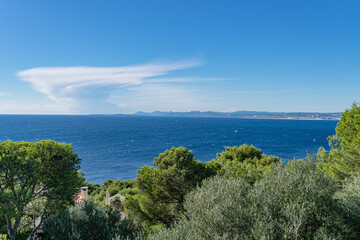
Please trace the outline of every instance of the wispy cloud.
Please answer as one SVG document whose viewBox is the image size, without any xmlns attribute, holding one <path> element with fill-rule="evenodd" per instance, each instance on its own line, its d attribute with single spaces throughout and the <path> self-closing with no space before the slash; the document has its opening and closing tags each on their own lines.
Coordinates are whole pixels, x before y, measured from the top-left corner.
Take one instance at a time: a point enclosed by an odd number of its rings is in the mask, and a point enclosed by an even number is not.
<svg viewBox="0 0 360 240">
<path fill-rule="evenodd" d="M 189 68 L 197 66 L 202 62 L 195 60 L 187 61 L 172 63 L 154 63 L 139 65 L 135 65 L 120 67 L 47 67 L 33 68 L 18 72 L 17 75 L 21 80 L 31 83 L 34 89 L 45 94 L 51 99 L 58 101 L 73 101 L 77 98 L 83 96 L 95 96 L 100 95 L 106 98 L 114 88 L 128 86 L 139 85 L 152 78 L 164 75 L 171 71 Z"/>
<path fill-rule="evenodd" d="M 186 69 L 199 66 L 203 63 L 198 60 L 190 60 L 181 62 L 153 63 L 116 67 L 45 67 L 33 68 L 17 72 L 17 75 L 20 80 L 30 83 L 35 90 L 46 95 L 55 102 L 49 101 L 49 104 L 32 105 L 23 109 L 21 106 L 9 104 L 2 106 L 2 111 L 21 108 L 20 112 L 29 111 L 37 112 L 60 113 L 107 113 L 145 111 L 149 111 L 160 110 L 165 111 L 169 110 L 178 111 L 205 110 L 213 108 L 209 104 L 212 100 L 207 96 L 205 87 L 208 82 L 215 81 L 231 80 L 232 79 L 197 77 L 195 76 L 180 76 L 170 75 L 171 71 Z"/>
</svg>

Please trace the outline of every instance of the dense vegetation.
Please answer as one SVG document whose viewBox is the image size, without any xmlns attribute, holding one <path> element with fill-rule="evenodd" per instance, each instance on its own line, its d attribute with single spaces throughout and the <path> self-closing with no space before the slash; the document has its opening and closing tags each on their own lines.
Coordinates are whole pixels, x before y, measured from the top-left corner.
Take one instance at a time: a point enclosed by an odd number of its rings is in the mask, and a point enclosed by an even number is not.
<svg viewBox="0 0 360 240">
<path fill-rule="evenodd" d="M 70 145 L 47 141 L 31 143 L 6 141 L 0 144 L 0 233 L 8 233 L 10 239 L 14 239 L 18 231 L 17 239 L 24 239 L 33 232 L 35 219 L 40 216 L 44 218 L 42 225 L 44 232 L 43 239 L 230 239 L 360 239 L 360 105 L 354 103 L 351 109 L 346 110 L 337 126 L 335 135 L 329 137 L 330 152 L 321 147 L 317 154 L 310 155 L 305 159 L 294 160 L 284 164 L 275 156 L 267 156 L 259 149 L 251 145 L 228 147 L 213 160 L 204 163 L 197 161 L 191 151 L 183 147 L 169 149 L 154 159 L 153 166 L 144 166 L 138 172 L 135 180 L 106 180 L 101 186 L 87 182 L 79 172 L 80 159 L 72 150 Z M 89 187 L 89 201 L 79 205 L 74 205 L 72 198 L 79 187 L 84 185 Z M 127 199 L 114 206 L 105 206 L 105 198 L 107 191 L 111 197 L 119 193 Z M 125 209 L 126 217 L 118 210 Z"/>
<path fill-rule="evenodd" d="M 216 174 L 219 175 L 225 176 L 228 178 L 241 178 L 252 184 L 257 180 L 263 177 L 271 168 L 273 164 L 279 162 L 279 158 L 275 156 L 268 156 L 262 153 L 261 149 L 259 149 L 253 146 L 249 146 L 245 144 L 241 146 L 225 147 L 225 151 L 217 154 L 217 159 L 209 162 L 205 163 L 208 168 L 215 170 Z"/>
<path fill-rule="evenodd" d="M 81 181 L 81 177 L 78 172 L 81 160 L 70 145 L 58 143 L 53 141 L 39 141 L 34 143 L 24 142 L 15 142 L 8 141 L 0 143 L 0 211 L 7 225 L 7 231 L 10 239 L 15 239 L 18 229 L 24 221 L 24 218 L 31 216 L 36 217 L 44 215 L 46 213 L 52 213 L 63 209 L 68 205 L 72 203 L 72 197 L 76 193 Z"/>
<path fill-rule="evenodd" d="M 342 115 L 341 119 L 336 128 L 336 134 L 328 138 L 331 149 L 328 153 L 324 148 L 320 148 L 318 154 L 318 165 L 322 170 L 330 175 L 337 183 L 341 184 L 344 179 L 353 178 L 355 174 L 360 173 L 360 104 L 354 103 L 351 109 L 347 109 Z"/>
<path fill-rule="evenodd" d="M 123 181 L 117 180 L 113 180 L 109 179 L 105 181 L 104 181 L 102 185 L 100 186 L 97 184 L 92 184 L 88 182 L 84 182 L 84 185 L 89 187 L 89 189 L 90 199 L 97 202 L 104 203 L 105 203 L 106 192 L 109 192 L 110 196 L 115 196 L 113 195 L 120 194 L 126 196 L 134 195 L 138 192 L 134 189 L 135 187 L 135 180 L 131 179 Z"/>
<path fill-rule="evenodd" d="M 184 204 L 189 220 L 175 223 L 170 229 L 161 230 L 158 234 L 152 236 L 153 239 L 331 239 L 335 238 L 342 239 L 356 239 L 359 235 L 354 234 L 359 225 L 349 219 L 343 204 L 335 198 L 336 191 L 332 179 L 323 174 L 314 167 L 313 162 L 301 160 L 294 160 L 285 166 L 281 164 L 277 164 L 272 171 L 252 186 L 242 179 L 228 179 L 218 176 L 204 181 L 202 186 L 187 195 L 186 200 Z M 349 212 L 355 207 L 350 207 Z M 345 198 L 350 197 L 346 193 Z"/>
<path fill-rule="evenodd" d="M 136 179 L 136 186 L 138 190 L 138 194 L 130 197 L 126 200 L 125 205 L 129 212 L 135 214 L 136 217 L 146 225 L 156 225 L 158 224 L 168 226 L 175 220 L 181 220 L 183 217 L 183 204 L 185 195 L 194 189 L 199 184 L 201 184 L 202 180 L 213 175 L 212 169 L 207 169 L 203 163 L 196 161 L 191 151 L 182 147 L 177 148 L 173 148 L 159 155 L 159 157 L 154 159 L 154 167 L 144 166 L 138 171 Z"/>
<path fill-rule="evenodd" d="M 107 206 L 101 207 L 90 201 L 80 205 L 78 205 L 71 207 L 67 210 L 49 217 L 43 222 L 44 239 L 75 240 L 80 240 L 84 239 L 91 240 L 99 240 L 124 239 L 131 240 L 143 235 L 143 231 L 140 225 L 134 223 L 131 218 L 121 220 L 121 215 L 118 210 Z"/>
</svg>

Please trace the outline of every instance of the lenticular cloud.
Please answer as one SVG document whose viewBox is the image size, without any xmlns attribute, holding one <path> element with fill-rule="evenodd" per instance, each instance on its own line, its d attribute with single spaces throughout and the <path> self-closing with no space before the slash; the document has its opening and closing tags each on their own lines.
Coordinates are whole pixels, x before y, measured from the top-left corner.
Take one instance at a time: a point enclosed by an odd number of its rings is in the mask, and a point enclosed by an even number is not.
<svg viewBox="0 0 360 240">
<path fill-rule="evenodd" d="M 91 93 L 95 89 L 100 88 L 104 88 L 111 92 L 112 88 L 143 84 L 146 79 L 167 74 L 170 71 L 184 69 L 196 66 L 200 64 L 198 61 L 186 61 L 188 62 L 168 63 L 158 63 L 119 67 L 45 67 L 33 68 L 18 72 L 17 75 L 21 80 L 31 83 L 35 90 L 45 94 L 50 98 L 54 100 L 65 100 L 63 99 L 73 100 L 77 98 L 84 90 Z"/>
</svg>

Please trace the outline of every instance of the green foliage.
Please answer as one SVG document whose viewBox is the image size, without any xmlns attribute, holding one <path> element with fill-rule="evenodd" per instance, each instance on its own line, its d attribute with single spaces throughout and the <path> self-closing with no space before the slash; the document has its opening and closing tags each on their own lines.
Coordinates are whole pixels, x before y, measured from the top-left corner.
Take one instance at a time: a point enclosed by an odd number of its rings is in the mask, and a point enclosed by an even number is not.
<svg viewBox="0 0 360 240">
<path fill-rule="evenodd" d="M 115 237 L 114 240 L 129 240 L 142 239 L 146 239 L 147 236 L 149 232 L 140 225 L 141 224 L 136 223 L 134 219 L 133 219 L 131 215 L 126 218 L 121 220 L 118 224 L 118 229 Z"/>
<path fill-rule="evenodd" d="M 199 161 L 196 161 L 191 151 L 183 147 L 179 147 L 167 150 L 159 155 L 159 157 L 154 159 L 154 163 L 155 167 L 145 166 L 138 170 L 136 181 L 136 186 L 139 193 L 126 199 L 125 203 L 125 207 L 128 212 L 134 213 L 137 218 L 148 225 L 153 225 L 160 224 L 169 225 L 175 220 L 183 218 L 183 204 L 185 195 L 192 190 L 206 178 L 213 174 L 212 170 L 205 168 L 204 164 Z"/>
<path fill-rule="evenodd" d="M 349 232 L 353 235 L 353 239 L 358 239 L 356 238 L 360 236 L 360 174 L 356 174 L 353 179 L 346 179 L 344 182 L 343 189 L 337 193 L 337 198 L 340 200 L 343 207 L 352 226 L 351 230 Z"/>
<path fill-rule="evenodd" d="M 8 232 L 10 239 L 14 239 L 22 218 L 24 217 L 28 209 L 30 203 L 40 198 L 46 200 L 45 209 L 49 212 L 54 212 L 73 202 L 71 197 L 76 193 L 81 179 L 78 173 L 81 159 L 73 151 L 71 145 L 49 141 L 40 141 L 32 143 L 28 142 L 14 142 L 8 141 L 0 143 L 0 212 L 6 217 Z"/>
<path fill-rule="evenodd" d="M 122 219 L 119 211 L 110 207 L 99 207 L 94 202 L 88 201 L 83 204 L 74 206 L 65 211 L 56 214 L 46 218 L 43 224 L 43 228 L 44 232 L 43 239 L 72 240 L 81 240 L 85 239 L 90 240 L 109 240 L 113 239 L 120 240 L 127 240 L 138 239 L 146 236 L 146 233 L 140 225 L 135 223 L 132 217 Z"/>
<path fill-rule="evenodd" d="M 275 239 L 315 239 L 319 231 L 324 234 L 340 234 L 342 229 L 336 223 L 341 222 L 342 218 L 340 208 L 332 196 L 337 192 L 332 180 L 318 171 L 311 161 L 295 160 L 285 165 L 279 165 L 259 182 L 254 185 L 254 188 L 249 197 L 254 204 L 256 213 L 254 217 L 254 223 L 252 231 L 252 235 L 256 238 Z"/>
<path fill-rule="evenodd" d="M 294 160 L 286 165 L 276 164 L 273 169 L 263 178 L 251 185 L 243 179 L 226 178 L 219 176 L 204 181 L 202 186 L 186 196 L 185 209 L 189 220 L 180 221 L 175 223 L 172 228 L 162 230 L 157 235 L 152 235 L 150 239 L 352 239 L 350 232 L 352 223 L 345 215 L 341 205 L 334 197 L 336 190 L 332 180 L 318 171 L 310 161 Z"/>
<path fill-rule="evenodd" d="M 268 156 L 262 153 L 262 150 L 255 147 L 253 145 L 249 146 L 245 144 L 238 147 L 237 146 L 231 147 L 225 147 L 225 151 L 217 154 L 217 159 L 206 163 L 206 167 L 212 169 L 217 172 L 217 174 L 229 177 L 242 178 L 246 180 L 247 182 L 252 183 L 261 178 L 270 170 L 273 164 L 279 162 L 279 158 L 274 156 Z"/>
<path fill-rule="evenodd" d="M 131 179 L 125 180 L 126 181 L 114 180 L 109 179 L 105 181 L 104 181 L 102 185 L 100 186 L 97 184 L 92 184 L 88 182 L 84 185 L 89 187 L 89 191 L 90 199 L 104 203 L 105 203 L 106 193 L 107 192 L 109 192 L 110 196 L 113 196 L 117 194 L 120 194 L 126 197 L 132 195 L 133 195 L 137 192 L 133 189 L 135 186 L 135 180 Z"/>
<path fill-rule="evenodd" d="M 318 158 L 319 160 L 318 167 L 329 174 L 336 182 L 341 183 L 345 179 L 349 177 L 352 178 L 356 173 L 360 172 L 360 104 L 354 103 L 351 109 L 347 109 L 342 115 L 341 119 L 337 125 L 336 130 L 336 134 L 328 138 L 331 149 L 328 153 L 324 148 L 320 148 L 318 152 Z"/>
<path fill-rule="evenodd" d="M 0 234 L 7 234 L 7 224 L 5 216 L 2 214 L 0 214 Z"/>
<path fill-rule="evenodd" d="M 43 223 L 44 239 L 56 239 L 60 240 L 62 239 L 66 240 L 85 239 L 93 240 L 102 239 L 104 240 L 111 239 L 115 236 L 117 222 L 119 222 L 121 217 L 120 213 L 116 210 L 108 209 L 104 211 L 91 202 L 86 202 L 83 204 L 72 207 L 68 210 L 54 215 L 46 219 Z"/>
<path fill-rule="evenodd" d="M 27 239 L 34 228 L 37 220 L 39 218 L 43 215 L 46 203 L 46 199 L 38 199 L 31 202 L 27 205 L 25 209 L 25 213 L 21 220 L 16 236 L 16 239 Z"/>
<path fill-rule="evenodd" d="M 208 180 L 204 180 L 201 188 L 197 189 L 186 196 L 186 200 L 184 204 L 189 221 L 176 222 L 173 227 L 169 229 L 163 230 L 158 234 L 151 237 L 154 239 L 246 239 L 248 230 L 251 226 L 250 212 L 249 203 L 247 197 L 250 186 L 247 182 L 242 179 L 227 179 L 220 176 L 216 176 Z"/>
</svg>

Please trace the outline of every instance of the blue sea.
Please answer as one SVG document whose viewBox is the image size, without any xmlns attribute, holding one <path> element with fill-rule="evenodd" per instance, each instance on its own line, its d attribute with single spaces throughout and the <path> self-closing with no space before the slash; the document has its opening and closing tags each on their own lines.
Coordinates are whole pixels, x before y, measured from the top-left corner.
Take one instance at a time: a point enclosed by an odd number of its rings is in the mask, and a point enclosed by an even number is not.
<svg viewBox="0 0 360 240">
<path fill-rule="evenodd" d="M 246 144 L 253 145 L 262 149 L 264 153 L 278 156 L 286 161 L 295 158 L 304 158 L 307 153 L 316 152 L 321 145 L 328 149 L 327 137 L 334 134 L 337 121 L 301 120 L 286 120 L 219 118 L 180 117 L 154 117 L 111 115 L 93 115 L 81 116 L 53 115 L 49 116 L 41 115 L 0 115 L 0 140 L 25 141 L 32 141 L 50 139 L 61 142 L 71 143 L 74 149 L 82 159 L 81 169 L 85 174 L 86 179 L 91 182 L 100 184 L 107 179 L 118 179 L 123 180 L 136 178 L 136 172 L 142 165 L 152 165 L 153 159 L 170 147 L 184 146 L 193 151 L 196 159 L 204 162 L 216 158 L 216 154 L 223 151 L 224 146 L 232 146 Z"/>
</svg>

